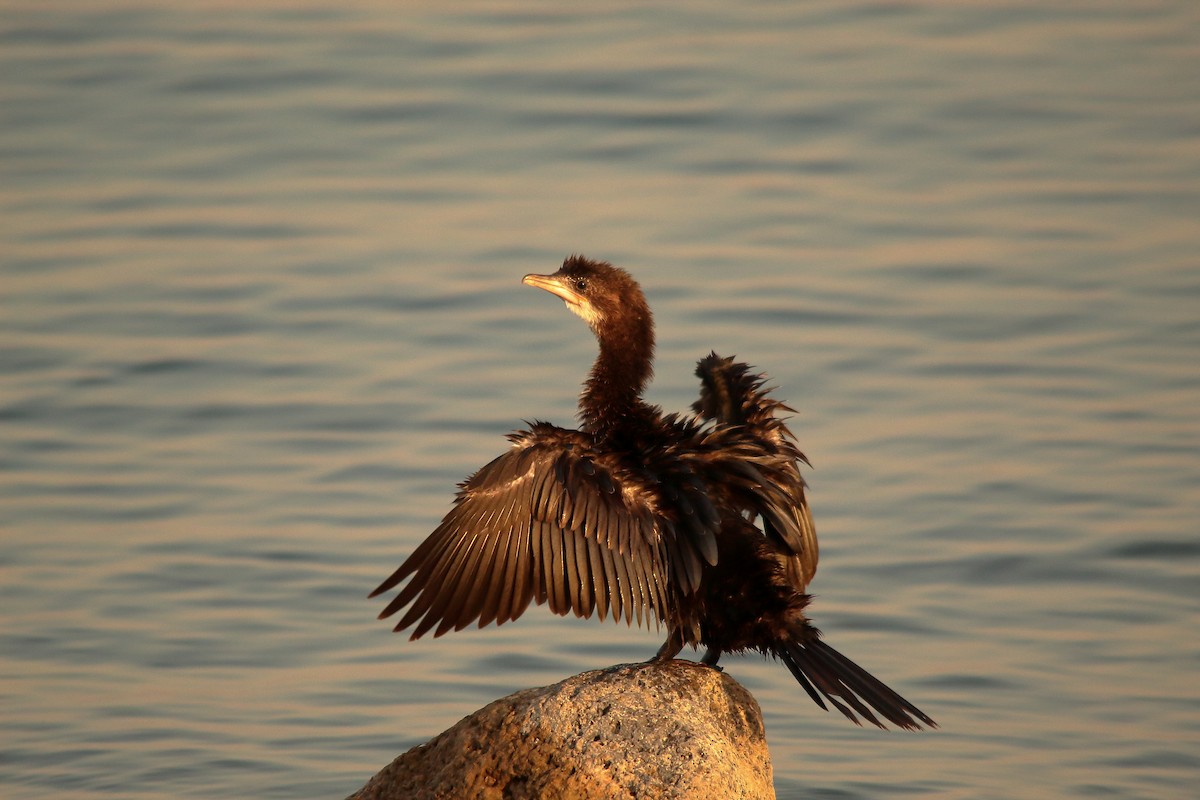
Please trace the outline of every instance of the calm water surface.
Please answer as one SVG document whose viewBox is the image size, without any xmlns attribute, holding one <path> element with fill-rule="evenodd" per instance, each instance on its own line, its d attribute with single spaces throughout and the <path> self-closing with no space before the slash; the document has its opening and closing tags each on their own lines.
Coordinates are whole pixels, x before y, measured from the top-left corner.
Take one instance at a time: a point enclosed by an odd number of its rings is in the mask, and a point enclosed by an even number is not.
<svg viewBox="0 0 1200 800">
<path fill-rule="evenodd" d="M 567 423 L 594 347 L 588 332 L 553 299 L 518 283 L 576 251 L 622 263 L 640 277 L 657 312 L 661 344 L 652 400 L 677 410 L 694 399 L 693 361 L 713 348 L 760 365 L 798 412 L 793 425 L 813 462 L 813 500 L 823 548 L 815 616 L 830 640 L 939 719 L 942 731 L 917 735 L 859 729 L 812 706 L 783 667 L 752 656 L 724 662 L 763 704 L 781 798 L 1178 798 L 1194 796 L 1200 773 L 1200 86 L 1196 71 L 1200 6 L 1187 2 L 686 4 L 590 3 L 586 11 L 545 3 L 395 4 L 315 1 L 282 3 L 11 2 L 0 15 L 0 794 L 7 798 L 344 797 L 397 754 L 502 694 L 654 653 L 661 633 L 557 618 L 538 608 L 513 625 L 413 643 L 390 633 L 364 595 L 424 537 L 447 507 L 455 483 L 504 448 L 503 433 L 534 417 Z"/>
</svg>

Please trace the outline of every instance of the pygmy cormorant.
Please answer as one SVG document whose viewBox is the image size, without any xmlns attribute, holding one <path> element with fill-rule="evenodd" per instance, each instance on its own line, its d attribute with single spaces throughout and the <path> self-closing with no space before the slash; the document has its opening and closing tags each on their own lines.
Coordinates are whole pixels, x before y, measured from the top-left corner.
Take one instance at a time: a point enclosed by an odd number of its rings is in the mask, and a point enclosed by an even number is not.
<svg viewBox="0 0 1200 800">
<path fill-rule="evenodd" d="M 413 628 L 411 638 L 517 619 L 531 603 L 548 604 L 553 613 L 665 623 L 669 635 L 654 659 L 672 659 L 685 645 L 707 647 L 703 662 L 714 666 L 723 651 L 755 650 L 781 659 L 814 701 L 825 709 L 825 699 L 856 724 L 859 717 L 884 728 L 877 715 L 906 730 L 935 725 L 933 719 L 827 644 L 805 614 L 811 599 L 805 589 L 817 565 L 817 543 L 798 465 L 804 458 L 777 412 L 789 408 L 768 397 L 761 378 L 743 364 L 711 354 L 696 368 L 702 384 L 695 417 L 666 414 L 641 398 L 652 371 L 654 332 L 651 313 L 640 288 L 627 271 L 574 255 L 553 275 L 526 275 L 523 283 L 552 292 L 590 326 L 600 350 L 580 398 L 578 431 L 538 422 L 510 435 L 511 448 L 462 483 L 453 506 L 437 528 L 371 596 L 402 587 L 380 615 L 382 619 L 407 608 L 394 630 Z"/>
</svg>

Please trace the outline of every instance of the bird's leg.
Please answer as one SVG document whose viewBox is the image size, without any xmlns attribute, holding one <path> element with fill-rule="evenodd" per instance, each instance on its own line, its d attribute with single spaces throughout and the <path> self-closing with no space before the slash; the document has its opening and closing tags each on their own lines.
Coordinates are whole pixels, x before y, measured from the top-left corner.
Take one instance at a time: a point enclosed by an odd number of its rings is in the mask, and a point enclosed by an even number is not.
<svg viewBox="0 0 1200 800">
<path fill-rule="evenodd" d="M 723 668 L 718 665 L 718 661 L 722 653 L 722 652 L 719 648 L 709 647 L 700 662 L 719 671 L 723 672 Z"/>
<path fill-rule="evenodd" d="M 673 628 L 669 633 L 668 637 L 654 657 L 649 660 L 651 662 L 659 662 L 671 660 L 677 656 L 683 647 L 683 638 L 680 630 Z"/>
</svg>

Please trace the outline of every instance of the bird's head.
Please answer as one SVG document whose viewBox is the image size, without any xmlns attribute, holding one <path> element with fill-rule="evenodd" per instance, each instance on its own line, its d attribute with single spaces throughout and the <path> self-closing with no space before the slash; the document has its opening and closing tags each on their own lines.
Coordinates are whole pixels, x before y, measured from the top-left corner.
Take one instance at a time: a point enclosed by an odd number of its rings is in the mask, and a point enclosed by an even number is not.
<svg viewBox="0 0 1200 800">
<path fill-rule="evenodd" d="M 524 277 L 523 283 L 545 290 L 561 298 L 569 309 L 585 321 L 602 342 L 638 339 L 653 346 L 652 317 L 646 300 L 639 285 L 627 272 L 606 262 L 594 261 L 578 255 L 573 255 L 565 260 L 558 271 L 550 275 L 529 274 Z"/>
</svg>

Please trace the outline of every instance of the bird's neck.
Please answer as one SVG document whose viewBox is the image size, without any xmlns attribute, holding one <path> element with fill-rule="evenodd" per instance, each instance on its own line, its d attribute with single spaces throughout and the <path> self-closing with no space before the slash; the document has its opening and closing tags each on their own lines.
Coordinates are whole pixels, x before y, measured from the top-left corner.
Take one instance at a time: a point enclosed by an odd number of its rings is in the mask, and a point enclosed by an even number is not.
<svg viewBox="0 0 1200 800">
<path fill-rule="evenodd" d="M 643 402 L 641 395 L 652 374 L 653 341 L 644 339 L 613 341 L 600 340 L 600 351 L 585 385 L 580 400 L 580 416 L 584 429 L 602 438 L 615 439 L 636 431 L 646 420 L 650 408 Z"/>
</svg>

